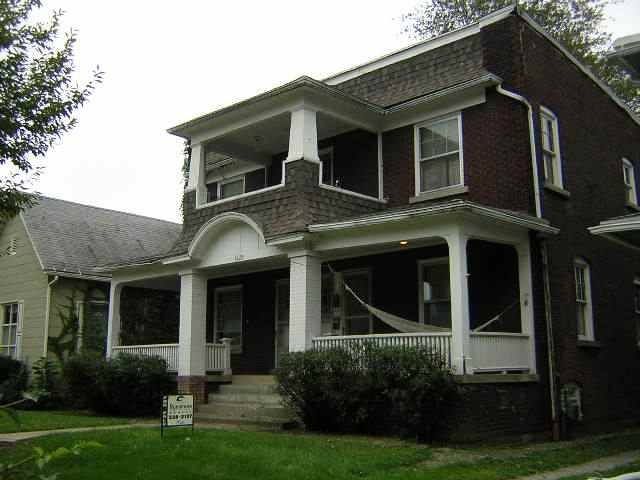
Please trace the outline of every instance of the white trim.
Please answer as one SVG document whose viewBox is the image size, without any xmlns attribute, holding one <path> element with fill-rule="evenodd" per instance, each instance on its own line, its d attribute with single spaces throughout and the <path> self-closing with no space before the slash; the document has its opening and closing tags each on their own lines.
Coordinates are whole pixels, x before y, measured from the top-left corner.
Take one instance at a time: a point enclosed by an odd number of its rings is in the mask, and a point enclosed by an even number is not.
<svg viewBox="0 0 640 480">
<path fill-rule="evenodd" d="M 111 283 L 111 276 L 88 275 L 86 274 L 61 271 L 57 270 L 55 269 L 48 269 L 44 270 L 44 274 L 58 276 L 62 278 L 67 278 L 87 280 L 100 282 L 105 283 Z M 102 271 L 102 267 L 96 267 L 96 271 Z"/>
<path fill-rule="evenodd" d="M 540 108 L 540 131 L 542 155 L 542 159 L 544 178 L 545 184 L 549 184 L 564 190 L 564 182 L 562 154 L 560 145 L 559 124 L 558 118 L 553 111 L 546 107 L 541 105 Z M 545 121 L 550 121 L 552 125 L 552 132 L 553 150 L 546 149 L 544 132 L 546 128 Z M 544 157 L 546 153 L 552 156 L 553 181 L 548 180 L 547 166 Z"/>
<path fill-rule="evenodd" d="M 264 244 L 264 235 L 261 228 L 256 222 L 246 215 L 238 212 L 224 212 L 212 218 L 200 227 L 198 231 L 194 236 L 189 246 L 187 257 L 192 258 L 198 245 L 208 232 L 219 225 L 230 221 L 241 222 L 251 227 L 256 232 Z"/>
<path fill-rule="evenodd" d="M 480 205 L 464 200 L 454 200 L 446 204 L 438 204 L 395 212 L 387 212 L 371 215 L 357 219 L 336 222 L 313 224 L 308 227 L 310 233 L 338 230 L 346 228 L 366 227 L 396 221 L 405 220 L 410 218 L 459 212 L 467 212 L 491 218 L 518 226 L 550 234 L 557 234 L 560 230 L 551 226 L 545 221 L 540 221 L 533 217 L 531 219 L 492 208 Z"/>
<path fill-rule="evenodd" d="M 44 264 L 33 239 L 33 238 L 30 233 L 22 211 L 19 215 L 23 225 L 28 238 L 34 251 L 39 263 L 42 270 L 45 270 Z"/>
<path fill-rule="evenodd" d="M 515 6 L 511 5 L 487 15 L 475 22 L 467 26 L 443 34 L 428 40 L 422 41 L 344 71 L 338 73 L 324 79 L 323 81 L 330 85 L 338 84 L 392 64 L 397 63 L 429 51 L 476 34 L 480 33 L 481 28 L 501 20 L 507 17 L 516 11 Z"/>
<path fill-rule="evenodd" d="M 418 303 L 419 319 L 419 323 L 424 324 L 424 297 L 423 274 L 423 267 L 433 265 L 449 265 L 449 257 L 448 256 L 444 257 L 439 257 L 427 259 L 421 259 L 417 260 L 418 280 Z M 451 303 L 451 294 L 450 292 L 449 303 Z M 450 278 L 449 281 L 450 284 Z"/>
<path fill-rule="evenodd" d="M 638 204 L 637 190 L 636 181 L 635 169 L 633 163 L 628 160 L 628 159 L 624 157 L 622 158 L 623 174 L 623 180 L 625 187 L 625 201 L 636 207 Z M 625 173 L 628 169 L 630 172 L 630 184 L 627 183 Z M 627 195 L 630 189 L 633 197 L 631 201 L 629 199 Z"/>
<path fill-rule="evenodd" d="M 222 199 L 216 200 L 217 201 L 203 203 L 196 206 L 196 209 L 200 209 L 218 205 L 232 201 L 252 196 L 254 195 L 271 191 L 284 187 L 283 183 L 271 186 L 265 188 Z"/>
<path fill-rule="evenodd" d="M 338 187 L 333 186 L 324 184 L 319 184 L 320 188 L 348 195 L 355 197 L 364 199 L 379 203 L 386 204 L 388 201 L 374 197 Z"/>
<path fill-rule="evenodd" d="M 462 115 L 460 111 L 454 113 L 441 116 L 441 117 L 430 118 L 414 125 L 414 160 L 415 194 L 416 197 L 424 193 L 429 193 L 434 191 L 457 186 L 464 186 L 463 134 Z M 452 120 L 456 118 L 458 131 L 458 150 L 422 159 L 420 151 L 421 142 L 420 133 L 420 129 L 425 128 Z M 434 189 L 422 191 L 420 187 L 421 179 L 421 162 L 428 161 L 453 154 L 458 153 L 459 171 L 459 182 Z"/>
<path fill-rule="evenodd" d="M 584 279 L 584 301 L 580 302 L 575 294 L 576 316 L 576 323 L 577 321 L 577 313 L 578 303 L 583 303 L 585 306 L 584 313 L 585 332 L 583 336 L 578 333 L 577 338 L 581 341 L 591 341 L 595 340 L 593 313 L 593 297 L 592 292 L 590 267 L 588 262 L 578 257 L 573 260 L 574 280 L 574 290 L 577 286 L 576 280 L 576 270 L 579 269 L 583 271 Z"/>
<path fill-rule="evenodd" d="M 218 294 L 222 292 L 236 291 L 236 290 L 240 291 L 241 300 L 240 305 L 240 342 L 239 346 L 231 346 L 231 353 L 240 354 L 243 352 L 244 335 L 244 289 L 242 284 L 235 284 L 232 285 L 216 287 L 214 290 L 214 305 L 213 320 L 214 318 L 213 327 L 213 343 L 217 343 L 218 325 Z"/>
</svg>

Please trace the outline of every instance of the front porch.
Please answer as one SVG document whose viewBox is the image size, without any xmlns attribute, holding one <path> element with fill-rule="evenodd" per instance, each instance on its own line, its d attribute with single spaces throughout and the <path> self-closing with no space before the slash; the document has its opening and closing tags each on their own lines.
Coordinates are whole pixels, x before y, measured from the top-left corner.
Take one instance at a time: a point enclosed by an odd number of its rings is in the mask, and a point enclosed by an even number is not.
<svg viewBox="0 0 640 480">
<path fill-rule="evenodd" d="M 110 354 L 127 353 L 165 357 L 170 369 L 183 379 L 204 384 L 208 375 L 272 374 L 281 352 L 342 347 L 357 348 L 364 344 L 403 346 L 425 345 L 435 351 L 458 375 L 536 373 L 533 321 L 529 232 L 470 219 L 454 217 L 431 223 L 425 235 L 425 224 L 414 222 L 392 230 L 367 228 L 366 235 L 343 235 L 338 239 L 333 233 L 334 224 L 317 227 L 313 251 L 270 245 L 266 258 L 227 265 L 215 265 L 168 275 L 159 268 L 155 276 L 127 280 L 121 279 L 112 290 L 110 325 Z M 161 330 L 172 333 L 165 337 L 139 335 L 136 345 L 128 332 L 142 330 L 130 326 L 131 316 L 118 306 L 129 288 L 156 292 L 162 289 L 176 300 L 175 310 L 164 326 L 145 329 L 154 332 Z M 425 331 L 400 332 L 371 313 L 347 291 L 346 284 L 368 305 L 416 323 Z M 208 258 L 213 264 L 215 247 L 232 245 L 231 238 L 247 227 L 236 219 L 216 234 L 199 236 L 208 246 Z M 148 315 L 137 320 L 149 324 L 154 319 Z M 154 338 L 162 341 L 142 341 Z"/>
</svg>

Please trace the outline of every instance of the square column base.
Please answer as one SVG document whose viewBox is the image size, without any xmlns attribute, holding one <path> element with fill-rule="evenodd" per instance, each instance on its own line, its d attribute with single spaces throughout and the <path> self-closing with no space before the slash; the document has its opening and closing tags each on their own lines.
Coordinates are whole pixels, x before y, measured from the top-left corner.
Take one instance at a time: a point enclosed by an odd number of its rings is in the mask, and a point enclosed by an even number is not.
<svg viewBox="0 0 640 480">
<path fill-rule="evenodd" d="M 178 394 L 190 394 L 194 396 L 194 404 L 204 404 L 208 403 L 208 399 L 207 376 L 178 376 L 177 378 Z"/>
</svg>

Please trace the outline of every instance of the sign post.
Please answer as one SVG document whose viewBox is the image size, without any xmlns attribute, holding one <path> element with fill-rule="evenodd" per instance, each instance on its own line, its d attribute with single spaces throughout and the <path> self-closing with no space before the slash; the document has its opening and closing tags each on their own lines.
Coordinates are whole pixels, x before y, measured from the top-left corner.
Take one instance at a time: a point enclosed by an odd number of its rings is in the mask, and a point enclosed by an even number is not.
<svg viewBox="0 0 640 480">
<path fill-rule="evenodd" d="M 169 395 L 163 397 L 162 403 L 161 426 L 161 437 L 163 437 L 164 429 L 174 427 L 191 426 L 192 432 L 194 427 L 194 400 L 193 395 Z"/>
</svg>

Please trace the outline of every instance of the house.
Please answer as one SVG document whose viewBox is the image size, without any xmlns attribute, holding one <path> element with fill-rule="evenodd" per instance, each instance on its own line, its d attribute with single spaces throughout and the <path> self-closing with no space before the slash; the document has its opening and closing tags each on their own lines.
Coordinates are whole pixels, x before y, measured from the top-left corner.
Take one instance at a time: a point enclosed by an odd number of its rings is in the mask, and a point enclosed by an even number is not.
<svg viewBox="0 0 640 480">
<path fill-rule="evenodd" d="M 277 366 L 279 353 L 362 343 L 428 345 L 449 361 L 465 391 L 456 409 L 458 433 L 466 436 L 533 432 L 554 429 L 568 404 L 586 429 L 632 423 L 640 416 L 640 360 L 639 340 L 640 254 L 636 247 L 588 231 L 604 221 L 638 211 L 637 171 L 640 154 L 640 121 L 609 89 L 528 16 L 509 6 L 459 30 L 416 44 L 320 81 L 305 77 L 171 128 L 169 132 L 191 142 L 189 177 L 184 193 L 184 225 L 178 240 L 165 255 L 114 264 L 102 269 L 111 273 L 108 353 L 162 354 L 177 373 L 180 388 L 206 403 L 208 382 L 218 373 L 239 382 L 246 375 L 268 374 Z M 159 291 L 180 299 L 174 337 L 154 344 L 142 336 L 137 344 L 122 340 L 133 322 L 120 302 L 126 288 Z M 414 324 L 413 332 L 393 327 L 394 319 Z"/>
<path fill-rule="evenodd" d="M 95 269 L 96 265 L 127 260 L 131 258 L 162 253 L 174 243 L 180 231 L 180 225 L 168 222 L 41 196 L 35 205 L 8 221 L 0 230 L 0 326 L 1 330 L 0 353 L 32 363 L 43 356 L 65 355 L 71 349 L 89 349 L 103 351 L 105 347 L 109 295 L 110 275 Z M 75 333 L 71 317 L 77 317 L 79 328 Z"/>
</svg>

